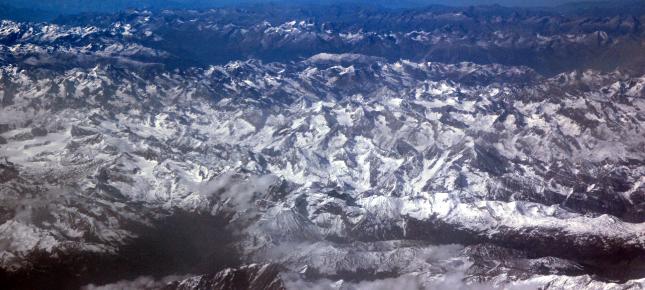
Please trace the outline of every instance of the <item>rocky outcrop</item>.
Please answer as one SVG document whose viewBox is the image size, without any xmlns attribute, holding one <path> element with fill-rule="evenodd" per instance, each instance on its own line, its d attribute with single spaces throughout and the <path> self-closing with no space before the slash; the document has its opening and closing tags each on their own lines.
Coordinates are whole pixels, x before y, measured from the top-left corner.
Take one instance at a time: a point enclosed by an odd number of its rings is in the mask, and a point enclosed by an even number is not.
<svg viewBox="0 0 645 290">
<path fill-rule="evenodd" d="M 262 265 L 256 264 L 252 264 L 235 268 L 228 268 L 214 274 L 191 277 L 186 279 L 169 283 L 163 290 L 203 290 L 218 289 L 225 290 L 254 289 L 281 290 L 286 289 L 280 277 L 280 267 L 276 265 L 266 264 Z"/>
</svg>

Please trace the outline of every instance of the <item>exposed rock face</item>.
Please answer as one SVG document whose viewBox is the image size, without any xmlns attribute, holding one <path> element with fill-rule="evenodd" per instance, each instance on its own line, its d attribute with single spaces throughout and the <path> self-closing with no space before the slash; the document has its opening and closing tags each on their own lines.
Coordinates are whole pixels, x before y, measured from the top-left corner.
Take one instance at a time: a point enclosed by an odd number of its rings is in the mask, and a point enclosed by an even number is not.
<svg viewBox="0 0 645 290">
<path fill-rule="evenodd" d="M 168 289 L 276 289 L 321 286 L 337 289 L 367 288 L 407 280 L 410 287 L 444 288 L 459 282 L 465 287 L 568 287 L 577 283 L 593 288 L 616 289 L 641 286 L 645 271 L 645 71 L 607 55 L 608 71 L 584 62 L 573 68 L 521 62 L 517 52 L 555 62 L 568 52 L 600 47 L 605 51 L 641 48 L 642 27 L 630 24 L 638 18 L 589 19 L 581 16 L 561 16 L 531 12 L 512 14 L 501 8 L 493 11 L 409 11 L 410 15 L 378 10 L 350 21 L 343 18 L 290 21 L 279 17 L 305 17 L 291 10 L 275 16 L 282 24 L 265 23 L 257 12 L 232 10 L 144 12 L 59 20 L 76 26 L 2 22 L 0 30 L 0 280 L 15 288 L 38 288 L 59 273 L 67 273 L 54 288 L 77 288 L 83 285 L 164 285 L 173 280 Z M 186 64 L 201 49 L 196 44 L 182 56 L 176 42 L 190 32 L 213 36 L 199 41 L 216 45 L 202 57 Z M 443 45 L 458 52 L 458 59 L 427 48 Z M 505 46 L 509 55 L 482 58 L 481 53 L 500 53 Z M 247 56 L 248 49 L 257 53 L 252 60 L 229 60 Z M 229 52 L 225 59 L 211 59 L 213 52 Z M 426 33 L 412 28 L 414 23 L 425 23 Z M 636 64 L 645 56 L 639 52 L 631 54 Z M 165 275 L 189 275 L 193 278 L 169 279 Z M 388 34 L 374 27 L 398 27 Z M 479 48 L 471 56 L 463 46 Z"/>
<path fill-rule="evenodd" d="M 214 274 L 192 277 L 179 281 L 172 282 L 163 289 L 172 290 L 199 290 L 220 289 L 224 290 L 247 289 L 255 289 L 282 290 L 286 289 L 279 275 L 280 271 L 279 266 L 268 264 L 260 265 L 254 264 L 235 268 L 228 268 Z"/>
</svg>

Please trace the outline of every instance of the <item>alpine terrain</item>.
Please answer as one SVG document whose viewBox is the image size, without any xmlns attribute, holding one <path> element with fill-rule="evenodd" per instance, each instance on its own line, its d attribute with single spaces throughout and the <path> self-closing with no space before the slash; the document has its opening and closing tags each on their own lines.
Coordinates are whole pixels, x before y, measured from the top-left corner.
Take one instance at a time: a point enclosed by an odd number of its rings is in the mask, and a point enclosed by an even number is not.
<svg viewBox="0 0 645 290">
<path fill-rule="evenodd" d="M 132 9 L 122 12 L 69 14 L 42 20 L 24 19 L 25 7 L 19 20 L 5 14 L 0 24 L 0 289 L 622 289 L 645 289 L 645 5 L 640 1 L 564 4 L 553 8 L 510 8 L 500 6 L 385 8 L 363 4 L 265 4 L 196 9 Z"/>
</svg>

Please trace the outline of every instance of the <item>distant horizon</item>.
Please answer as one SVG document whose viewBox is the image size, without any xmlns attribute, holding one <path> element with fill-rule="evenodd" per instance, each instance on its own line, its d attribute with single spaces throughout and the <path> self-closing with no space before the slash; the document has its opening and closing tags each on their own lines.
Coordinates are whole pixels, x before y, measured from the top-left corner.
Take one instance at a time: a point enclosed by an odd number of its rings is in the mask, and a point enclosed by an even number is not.
<svg viewBox="0 0 645 290">
<path fill-rule="evenodd" d="M 525 9 L 551 9 L 556 10 L 561 5 L 574 4 L 566 10 L 584 10 L 594 4 L 596 12 L 627 5 L 636 3 L 644 0 L 619 0 L 615 1 L 597 0 L 552 0 L 540 1 L 518 0 L 405 0 L 398 1 L 374 0 L 106 0 L 87 0 L 83 1 L 61 0 L 22 0 L 18 2 L 7 0 L 0 0 L 0 5 L 5 9 L 0 9 L 0 18 L 21 21 L 47 22 L 62 16 L 86 13 L 117 13 L 126 11 L 130 9 L 149 9 L 153 10 L 172 9 L 197 9 L 195 10 L 231 7 L 252 7 L 259 4 L 264 5 L 271 4 L 288 6 L 292 5 L 301 6 L 353 5 L 389 9 L 413 9 L 434 6 L 458 8 L 462 7 L 499 5 L 503 7 Z M 580 8 L 574 5 L 580 3 Z M 629 12 L 631 7 L 626 7 Z"/>
<path fill-rule="evenodd" d="M 69 0 L 23 0 L 18 3 L 11 0 L 0 0 L 0 4 L 16 8 L 47 11 L 63 13 L 68 12 L 72 13 L 81 12 L 101 12 L 116 11 L 137 8 L 145 8 L 160 9 L 173 8 L 198 9 L 257 4 L 305 4 L 325 5 L 356 4 L 380 6 L 394 8 L 409 8 L 436 5 L 455 7 L 498 5 L 509 7 L 550 7 L 574 3 L 609 2 L 615 3 L 624 2 L 633 2 L 633 0 L 608 1 L 604 0 L 547 0 L 543 1 L 521 0 L 407 0 L 393 2 L 382 0 L 268 0 L 143 0 L 110 0 L 106 1 L 100 0 L 75 1 Z"/>
</svg>

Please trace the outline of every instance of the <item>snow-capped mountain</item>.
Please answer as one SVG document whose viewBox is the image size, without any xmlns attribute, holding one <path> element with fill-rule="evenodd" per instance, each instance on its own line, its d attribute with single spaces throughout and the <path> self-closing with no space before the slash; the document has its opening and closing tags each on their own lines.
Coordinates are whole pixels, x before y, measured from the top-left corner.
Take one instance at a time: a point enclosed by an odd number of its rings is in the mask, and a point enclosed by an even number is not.
<svg viewBox="0 0 645 290">
<path fill-rule="evenodd" d="M 344 10 L 334 19 L 288 10 L 271 18 L 257 11 L 222 9 L 203 11 L 133 11 L 126 14 L 73 17 L 51 24 L 2 21 L 0 29 L 0 277 L 10 288 L 53 286 L 63 288 L 109 284 L 115 287 L 186 289 L 249 288 L 285 288 L 360 289 L 394 285 L 431 288 L 570 288 L 579 285 L 599 289 L 639 288 L 645 285 L 645 72 L 637 65 L 645 59 L 639 18 L 623 16 L 594 19 L 537 13 L 482 10 L 373 12 L 348 20 Z M 590 55 L 596 50 L 607 52 L 581 64 L 572 54 Z M 304 20 L 276 21 L 288 16 Z M 423 21 L 423 30 L 409 28 Z M 571 57 L 570 62 L 548 65 Z"/>
</svg>

